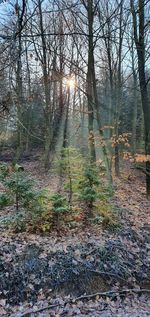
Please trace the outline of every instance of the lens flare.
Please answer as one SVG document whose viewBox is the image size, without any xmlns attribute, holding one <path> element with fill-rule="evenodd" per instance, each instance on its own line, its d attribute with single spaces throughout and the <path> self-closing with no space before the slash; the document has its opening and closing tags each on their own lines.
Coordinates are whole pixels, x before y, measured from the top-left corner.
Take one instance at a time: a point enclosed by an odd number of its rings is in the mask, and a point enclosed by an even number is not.
<svg viewBox="0 0 150 317">
<path fill-rule="evenodd" d="M 66 86 L 72 89 L 75 88 L 76 84 L 75 78 L 73 77 L 68 78 L 70 77 L 66 78 L 65 78 L 64 82 Z"/>
</svg>

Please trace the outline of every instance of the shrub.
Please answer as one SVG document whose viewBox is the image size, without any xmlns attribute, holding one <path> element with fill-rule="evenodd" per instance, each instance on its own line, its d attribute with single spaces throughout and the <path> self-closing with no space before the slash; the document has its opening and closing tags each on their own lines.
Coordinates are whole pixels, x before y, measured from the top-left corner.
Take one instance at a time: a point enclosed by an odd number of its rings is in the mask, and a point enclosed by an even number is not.
<svg viewBox="0 0 150 317">
<path fill-rule="evenodd" d="M 91 217 L 92 215 L 92 211 L 94 206 L 94 202 L 95 202 L 98 196 L 97 189 L 100 183 L 98 177 L 98 171 L 95 165 L 93 164 L 88 164 L 85 168 L 83 181 L 82 179 L 80 182 L 80 196 L 81 200 L 85 201 L 87 208 L 88 213 L 88 217 Z"/>
<path fill-rule="evenodd" d="M 11 227 L 15 232 L 16 233 L 25 231 L 26 229 L 27 224 L 26 221 L 24 214 L 22 212 L 18 211 L 18 212 L 10 222 L 9 220 L 9 227 Z"/>
<path fill-rule="evenodd" d="M 9 172 L 7 164 L 3 162 L 1 162 L 0 165 L 0 181 L 2 181 L 3 182 L 6 177 L 7 176 Z"/>
<path fill-rule="evenodd" d="M 33 198 L 33 193 L 31 196 L 31 191 L 33 187 L 33 182 L 25 172 L 15 171 L 17 172 L 13 172 L 8 176 L 7 176 L 4 182 L 4 185 L 9 193 L 12 197 L 17 212 L 21 207 L 25 207 L 26 203 L 32 200 Z"/>
<path fill-rule="evenodd" d="M 2 193 L 4 192 L 0 193 L 0 208 L 2 208 L 9 205 L 11 201 L 11 200 L 10 196 L 6 193 Z"/>
<path fill-rule="evenodd" d="M 3 207 L 7 205 L 14 205 L 16 211 L 16 215 L 9 221 L 10 226 L 16 231 L 25 230 L 28 225 L 34 229 L 41 228 L 46 224 L 48 228 L 47 222 L 51 219 L 48 219 L 48 213 L 49 199 L 47 191 L 43 190 L 39 190 L 35 189 L 35 184 L 28 174 L 23 171 L 23 168 L 18 165 L 12 167 L 11 172 L 5 164 L 4 167 L 2 166 L 0 174 L 5 192 L 0 194 L 0 207 Z"/>
<path fill-rule="evenodd" d="M 60 224 L 61 220 L 62 221 L 65 214 L 68 213 L 69 209 L 69 206 L 65 196 L 59 193 L 55 193 L 51 198 L 52 204 L 53 222 L 59 230 Z"/>
<path fill-rule="evenodd" d="M 57 162 L 58 169 L 60 176 L 64 178 L 64 188 L 62 188 L 66 191 L 68 198 L 68 200 L 69 204 L 73 204 L 71 203 L 78 198 L 78 196 L 79 184 L 83 177 L 84 163 L 83 157 L 82 156 L 77 149 L 76 149 L 72 147 L 67 147 L 69 148 L 64 148 L 62 149 L 61 160 Z"/>
</svg>

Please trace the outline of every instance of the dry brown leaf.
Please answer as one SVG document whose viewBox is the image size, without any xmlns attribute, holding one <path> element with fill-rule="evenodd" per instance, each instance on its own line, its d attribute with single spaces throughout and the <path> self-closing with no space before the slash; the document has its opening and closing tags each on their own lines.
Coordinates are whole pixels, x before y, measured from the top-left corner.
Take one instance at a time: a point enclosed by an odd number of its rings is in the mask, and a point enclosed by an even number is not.
<svg viewBox="0 0 150 317">
<path fill-rule="evenodd" d="M 6 299 L 0 299 L 0 306 L 3 306 L 3 308 L 6 304 Z"/>
<path fill-rule="evenodd" d="M 0 307 L 0 316 L 2 317 L 6 315 L 7 315 L 7 311 L 2 307 Z"/>
</svg>

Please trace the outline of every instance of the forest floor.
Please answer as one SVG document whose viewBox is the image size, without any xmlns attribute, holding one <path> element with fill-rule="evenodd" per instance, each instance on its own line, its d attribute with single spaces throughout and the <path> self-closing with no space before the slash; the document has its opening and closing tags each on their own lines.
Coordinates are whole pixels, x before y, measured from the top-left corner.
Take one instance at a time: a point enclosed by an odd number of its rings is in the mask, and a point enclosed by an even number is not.
<svg viewBox="0 0 150 317">
<path fill-rule="evenodd" d="M 120 178 L 114 178 L 115 194 L 112 201 L 118 213 L 120 228 L 112 232 L 99 225 L 91 225 L 83 229 L 73 229 L 58 236 L 54 232 L 47 236 L 25 233 L 14 233 L 0 226 L 1 239 L 0 244 L 0 316 L 5 317 L 34 317 L 62 316 L 69 317 L 84 317 L 88 316 L 93 317 L 143 317 L 150 316 L 150 205 L 146 198 L 145 185 L 145 177 L 142 172 L 133 169 L 127 164 L 122 167 L 122 174 Z M 40 188 L 48 188 L 55 193 L 58 185 L 58 180 L 56 176 L 44 172 L 39 162 L 34 160 L 21 163 L 37 182 Z M 1 218 L 7 216 L 1 212 Z M 8 209 L 8 216 L 11 211 Z"/>
</svg>

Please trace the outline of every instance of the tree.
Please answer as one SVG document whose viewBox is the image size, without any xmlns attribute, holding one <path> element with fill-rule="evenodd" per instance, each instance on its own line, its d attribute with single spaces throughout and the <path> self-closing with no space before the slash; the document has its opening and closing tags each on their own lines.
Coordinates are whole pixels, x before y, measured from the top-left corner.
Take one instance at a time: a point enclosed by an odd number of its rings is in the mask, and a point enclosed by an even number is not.
<svg viewBox="0 0 150 317">
<path fill-rule="evenodd" d="M 88 24 L 88 54 L 87 73 L 87 89 L 86 94 L 87 92 L 88 110 L 88 121 L 89 137 L 90 157 L 92 162 L 96 161 L 95 141 L 94 138 L 94 96 L 93 83 L 94 85 L 93 78 L 93 74 L 94 58 L 94 54 L 93 35 L 93 24 L 94 20 L 93 7 L 93 0 L 88 0 L 87 4 Z"/>
<path fill-rule="evenodd" d="M 145 151 L 146 155 L 150 155 L 150 103 L 148 95 L 147 85 L 146 74 L 146 59 L 145 44 L 146 46 L 145 39 L 146 39 L 145 32 L 145 8 L 147 1 L 143 0 L 138 0 L 138 10 L 135 9 L 135 2 L 134 0 L 130 0 L 131 9 L 133 21 L 134 34 L 134 38 L 137 52 L 138 60 L 138 66 L 139 78 L 141 97 L 142 104 L 144 117 L 145 133 Z M 149 200 L 150 198 L 150 161 L 146 161 L 146 182 L 147 196 Z"/>
</svg>

